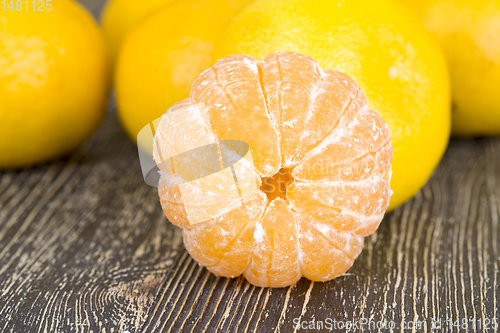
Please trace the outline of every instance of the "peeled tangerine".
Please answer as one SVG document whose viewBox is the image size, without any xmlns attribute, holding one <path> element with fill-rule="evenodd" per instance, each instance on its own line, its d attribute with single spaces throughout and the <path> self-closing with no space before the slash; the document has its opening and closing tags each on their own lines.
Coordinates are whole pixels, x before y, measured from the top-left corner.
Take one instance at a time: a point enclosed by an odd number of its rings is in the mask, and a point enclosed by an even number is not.
<svg viewBox="0 0 500 333">
<path fill-rule="evenodd" d="M 183 229 L 185 247 L 193 258 L 213 273 L 227 277 L 243 275 L 251 284 L 268 287 L 282 287 L 293 285 L 303 276 L 314 281 L 326 281 L 341 275 L 349 269 L 362 250 L 364 238 L 375 231 L 382 219 L 392 193 L 390 186 L 390 165 L 393 151 L 387 126 L 378 114 L 367 107 L 364 95 L 350 77 L 338 71 L 324 70 L 310 57 L 291 52 L 272 53 L 260 61 L 244 55 L 233 55 L 221 60 L 200 75 L 192 86 L 190 97 L 172 106 L 162 118 L 155 132 L 154 157 L 160 171 L 159 196 L 163 210 L 170 221 Z M 249 148 L 246 152 L 230 142 L 244 142 Z M 222 157 L 240 155 L 229 163 Z M 197 147 L 196 154 L 185 154 Z"/>
</svg>

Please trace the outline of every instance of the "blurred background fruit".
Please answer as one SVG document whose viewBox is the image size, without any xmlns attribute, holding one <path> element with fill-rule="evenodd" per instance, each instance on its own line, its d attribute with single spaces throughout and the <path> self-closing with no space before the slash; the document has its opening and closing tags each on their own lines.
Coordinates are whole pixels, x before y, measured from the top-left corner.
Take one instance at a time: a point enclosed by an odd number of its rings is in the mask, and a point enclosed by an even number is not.
<svg viewBox="0 0 500 333">
<path fill-rule="evenodd" d="M 248 54 L 260 60 L 266 55 L 276 51 L 294 51 L 305 54 L 315 59 L 323 68 L 340 70 L 353 78 L 367 96 L 369 107 L 378 111 L 389 127 L 394 150 L 391 187 L 394 191 L 390 209 L 399 205 L 411 197 L 424 185 L 441 158 L 447 144 L 450 130 L 450 101 L 448 75 L 444 58 L 438 46 L 428 35 L 422 26 L 401 3 L 389 0 L 357 0 L 341 1 L 319 0 L 255 0 L 243 8 L 227 25 L 216 47 L 215 58 L 221 58 L 231 54 Z"/>
<path fill-rule="evenodd" d="M 444 51 L 450 72 L 453 104 L 452 113 L 452 134 L 459 136 L 488 135 L 500 135 L 500 0 L 403 0 L 422 20 L 424 25 L 438 40 Z"/>
<path fill-rule="evenodd" d="M 111 0 L 108 1 L 101 17 L 101 20 L 104 31 L 110 47 L 110 51 L 113 61 L 115 61 L 119 49 L 127 32 L 134 26 L 150 14 L 155 12 L 164 6 L 175 1 L 176 0 L 145 0 L 141 1 L 129 0 Z"/>
<path fill-rule="evenodd" d="M 212 65 L 216 59 L 213 58 L 214 44 L 228 20 L 248 0 L 180 0 L 164 7 L 131 30 L 128 34 L 122 46 L 115 70 L 115 84 L 118 112 L 121 121 L 127 133 L 135 143 L 139 130 L 153 120 L 161 116 L 173 104 L 187 97 L 192 83 L 201 72 Z"/>
<path fill-rule="evenodd" d="M 103 34 L 89 14 L 75 2 L 66 0 L 53 0 L 51 11 L 0 11 L 0 169 L 23 167 L 47 160 L 74 150 L 88 138 L 99 124 L 105 112 L 110 83 L 109 62 Z"/>
</svg>

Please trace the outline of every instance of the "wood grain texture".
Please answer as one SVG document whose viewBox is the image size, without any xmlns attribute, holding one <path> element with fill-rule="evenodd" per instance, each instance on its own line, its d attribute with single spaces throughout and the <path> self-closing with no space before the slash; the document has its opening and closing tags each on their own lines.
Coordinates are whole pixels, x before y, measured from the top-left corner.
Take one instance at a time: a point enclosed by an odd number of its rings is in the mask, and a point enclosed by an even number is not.
<svg viewBox="0 0 500 333">
<path fill-rule="evenodd" d="M 499 317 L 499 252 L 500 139 L 452 142 L 442 162 L 427 186 L 405 205 L 387 215 L 377 233 L 366 239 L 365 249 L 346 275 L 328 283 L 312 283 L 303 279 L 294 287 L 282 289 L 264 289 L 251 286 L 242 279 L 227 279 L 214 276 L 191 259 L 183 248 L 180 231 L 166 220 L 160 208 L 155 188 L 149 187 L 142 181 L 135 147 L 121 130 L 114 114 L 110 113 L 100 129 L 87 145 L 68 159 L 26 171 L 1 173 L 0 178 L 0 332 L 99 332 L 240 331 L 293 332 L 295 317 L 304 321 L 349 320 L 370 319 L 392 321 L 399 327 L 402 322 L 419 321 L 429 329 L 432 320 L 442 320 L 443 331 L 463 331 L 447 322 L 466 319 L 469 328 Z"/>
<path fill-rule="evenodd" d="M 294 322 L 321 321 L 350 321 L 359 325 L 361 320 L 394 322 L 394 329 L 368 329 L 374 331 L 414 332 L 431 331 L 432 321 L 442 324 L 438 332 L 463 332 L 466 328 L 452 325 L 466 323 L 470 331 L 493 332 L 493 318 L 500 324 L 499 262 L 500 258 L 500 139 L 452 141 L 443 160 L 424 189 L 404 205 L 386 216 L 378 231 L 366 240 L 364 250 L 347 274 L 327 283 L 313 283 L 303 278 L 292 288 L 268 289 L 251 286 L 243 278 L 229 279 L 214 276 L 191 259 L 183 248 L 180 230 L 169 223 L 162 213 L 155 188 L 149 187 L 142 181 L 136 148 L 121 130 L 114 113 L 110 112 L 100 129 L 85 146 L 70 157 L 30 170 L 0 173 L 0 332 L 131 332 L 314 332 L 318 330 L 295 327 Z M 97 1 L 87 1 L 96 14 L 103 5 Z M 364 326 L 350 331 L 368 331 Z M 413 322 L 413 329 L 404 329 Z"/>
</svg>

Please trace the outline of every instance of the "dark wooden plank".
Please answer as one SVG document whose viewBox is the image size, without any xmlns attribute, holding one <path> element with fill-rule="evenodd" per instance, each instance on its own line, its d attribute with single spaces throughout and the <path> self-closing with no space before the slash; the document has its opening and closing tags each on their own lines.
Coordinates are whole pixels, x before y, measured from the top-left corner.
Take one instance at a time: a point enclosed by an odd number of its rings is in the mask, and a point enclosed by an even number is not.
<svg viewBox="0 0 500 333">
<path fill-rule="evenodd" d="M 168 223 L 159 206 L 156 191 L 142 182 L 135 147 L 121 130 L 114 114 L 110 113 L 98 132 L 87 145 L 68 159 L 30 170 L 2 173 L 0 179 L 0 332 L 102 332 L 233 331 L 265 331 L 290 332 L 294 330 L 294 320 L 359 320 L 363 318 L 392 321 L 398 326 L 404 321 L 420 321 L 429 327 L 431 320 L 441 320 L 445 331 L 462 331 L 446 322 L 466 319 L 471 329 L 473 322 L 499 317 L 498 265 L 500 246 L 499 241 L 500 139 L 490 139 L 452 142 L 441 164 L 426 187 L 410 201 L 387 216 L 376 234 L 367 238 L 364 251 L 346 275 L 328 283 L 311 283 L 303 278 L 295 287 L 280 289 L 255 288 L 242 279 L 227 279 L 214 276 L 191 259 L 182 246 L 181 231 Z"/>
<path fill-rule="evenodd" d="M 61 161 L 36 169 L 15 173 L 2 173 L 0 184 L 4 185 L 1 192 L 0 243 L 0 332 L 52 332 L 57 328 L 62 332 L 72 331 L 117 332 L 121 329 L 140 326 L 151 306 L 167 271 L 183 252 L 179 251 L 181 242 L 180 232 L 164 221 L 165 217 L 157 208 L 158 202 L 156 189 L 146 186 L 140 178 L 136 149 L 121 130 L 114 115 L 110 115 L 98 134 L 79 152 L 66 161 Z"/>
<path fill-rule="evenodd" d="M 142 181 L 136 149 L 120 128 L 114 112 L 110 112 L 100 129 L 84 147 L 70 157 L 30 170 L 0 173 L 0 332 L 165 332 L 174 331 L 273 332 L 316 331 L 294 327 L 294 320 L 303 322 L 335 320 L 360 324 L 360 320 L 394 322 L 395 332 L 429 330 L 432 321 L 441 321 L 442 332 L 460 332 L 465 330 L 449 323 L 466 321 L 469 330 L 491 332 L 493 318 L 500 322 L 499 266 L 500 252 L 499 206 L 500 184 L 500 139 L 452 141 L 442 162 L 425 188 L 406 204 L 386 216 L 378 231 L 365 241 L 365 249 L 348 273 L 333 281 L 315 284 L 303 278 L 296 286 L 280 289 L 268 289 L 251 286 L 243 278 L 227 279 L 214 276 L 191 259 L 182 246 L 182 232 L 169 223 L 162 213 L 155 188 L 149 187 Z M 102 2 L 88 0 L 88 4 L 95 14 L 100 10 Z M 402 324 L 411 325 L 411 321 L 420 323 L 424 327 L 404 330 Z M 489 331 L 483 326 L 489 320 Z"/>
</svg>

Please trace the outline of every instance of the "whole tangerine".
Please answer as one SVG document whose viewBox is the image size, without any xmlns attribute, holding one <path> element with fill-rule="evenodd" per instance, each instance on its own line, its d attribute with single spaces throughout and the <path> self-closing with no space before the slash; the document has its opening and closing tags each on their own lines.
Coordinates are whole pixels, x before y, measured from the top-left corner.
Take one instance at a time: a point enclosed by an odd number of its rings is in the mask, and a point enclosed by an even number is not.
<svg viewBox="0 0 500 333">
<path fill-rule="evenodd" d="M 265 287 L 282 287 L 292 285 L 303 276 L 314 281 L 330 280 L 346 272 L 362 250 L 364 238 L 376 230 L 389 204 L 392 149 L 388 127 L 379 115 L 368 107 L 363 93 L 350 77 L 338 71 L 322 69 L 312 58 L 292 52 L 271 53 L 260 62 L 249 56 L 237 55 L 226 57 L 201 74 L 193 84 L 189 98 L 176 104 L 163 116 L 156 129 L 153 154 L 161 175 L 159 193 L 162 208 L 170 221 L 183 229 L 185 247 L 193 258 L 215 274 L 228 277 L 243 275 L 252 284 Z M 223 161 L 208 162 L 205 152 L 181 160 L 179 154 L 212 144 L 218 144 L 218 156 L 230 156 L 236 149 L 225 144 L 228 140 L 244 141 L 249 145 L 249 153 L 230 167 L 226 167 Z M 196 169 L 205 169 L 207 176 L 199 178 L 192 176 Z M 220 171 L 209 174 L 211 169 Z"/>
</svg>

